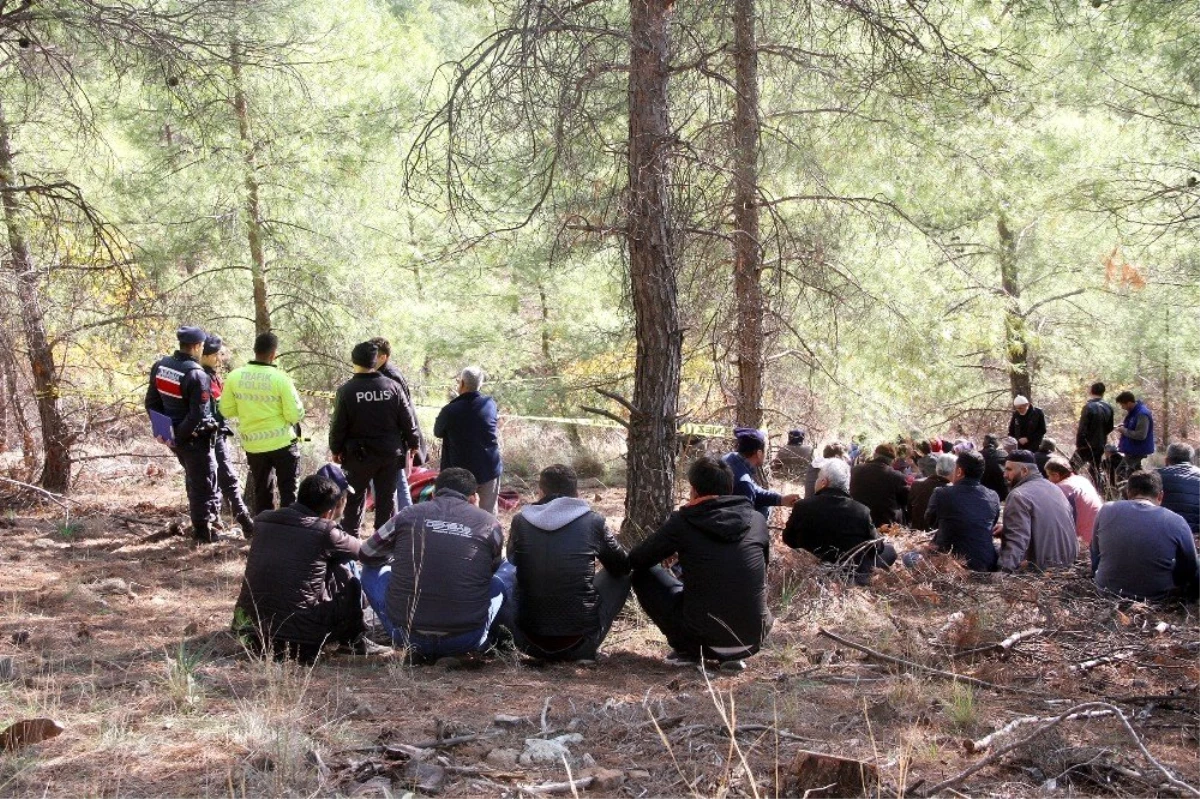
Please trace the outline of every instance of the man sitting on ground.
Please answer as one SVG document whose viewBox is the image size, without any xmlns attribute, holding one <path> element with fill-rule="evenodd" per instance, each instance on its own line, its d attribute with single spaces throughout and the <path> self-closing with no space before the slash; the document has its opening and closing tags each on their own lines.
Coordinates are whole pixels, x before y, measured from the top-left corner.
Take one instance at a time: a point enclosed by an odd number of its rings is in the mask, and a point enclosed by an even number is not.
<svg viewBox="0 0 1200 799">
<path fill-rule="evenodd" d="M 725 463 L 711 456 L 702 456 L 689 467 L 690 501 L 670 516 L 663 526 L 634 549 L 629 558 L 633 573 L 633 588 L 641 605 L 673 649 L 666 662 L 675 665 L 697 664 L 701 657 L 718 660 L 728 670 L 744 669 L 742 659 L 757 652 L 774 622 L 766 604 L 766 570 L 770 546 L 766 521 L 744 496 L 734 495 L 733 473 Z M 682 582 L 660 564 L 676 554 L 682 571 Z"/>
<path fill-rule="evenodd" d="M 1186 443 L 1173 443 L 1167 447 L 1166 458 L 1166 466 L 1158 470 L 1163 484 L 1163 495 L 1162 506 L 1182 516 L 1189 526 L 1193 534 L 1200 533 L 1200 469 L 1194 465 L 1194 449 Z"/>
<path fill-rule="evenodd" d="M 1017 448 L 1014 438 L 1008 437 L 1002 440 L 991 434 L 986 434 L 983 439 L 982 456 L 984 460 L 984 471 L 980 481 L 982 485 L 996 493 L 1000 500 L 1004 500 L 1007 496 L 1008 488 L 1004 476 L 1004 465 L 1009 453 Z"/>
<path fill-rule="evenodd" d="M 508 556 L 516 570 L 516 627 L 512 630 L 518 648 L 530 656 L 546 660 L 593 660 L 630 591 L 628 554 L 607 529 L 604 517 L 592 510 L 586 500 L 578 498 L 576 472 L 569 466 L 557 464 L 545 468 L 539 476 L 540 499 L 517 514 L 512 522 L 508 544 Z M 605 569 L 596 571 L 597 558 Z"/>
<path fill-rule="evenodd" d="M 305 478 L 298 487 L 298 500 L 286 508 L 265 511 L 256 517 L 242 588 L 236 604 L 234 631 L 247 636 L 256 647 L 269 647 L 276 657 L 288 656 L 312 663 L 326 641 L 335 641 L 373 650 L 364 637 L 360 584 L 351 567 L 359 552 L 359 540 L 336 527 L 346 501 L 347 484 L 338 472 L 342 482 L 320 473 Z"/>
<path fill-rule="evenodd" d="M 1157 601 L 1178 597 L 1194 601 L 1200 594 L 1200 574 L 1195 543 L 1187 524 L 1179 515 L 1160 506 L 1162 498 L 1162 482 L 1158 472 L 1140 471 L 1130 475 L 1126 489 L 1129 499 L 1106 504 L 1098 515 L 1090 550 L 1096 585 L 1103 590 L 1131 599 Z"/>
<path fill-rule="evenodd" d="M 1011 488 L 1004 507 L 999 570 L 1015 573 L 1024 563 L 1040 571 L 1071 566 L 1078 555 L 1078 542 L 1070 506 L 1064 494 L 1038 472 L 1034 455 L 1027 450 L 1017 450 L 1008 456 L 1005 466 L 1005 477 Z"/>
<path fill-rule="evenodd" d="M 1074 473 L 1070 463 L 1060 456 L 1048 460 L 1044 471 L 1050 481 L 1058 486 L 1067 498 L 1074 516 L 1076 533 L 1085 546 L 1090 544 L 1097 514 L 1104 503 L 1091 481 L 1084 477 Z"/>
<path fill-rule="evenodd" d="M 915 482 L 910 488 L 909 515 L 911 527 L 916 530 L 929 530 L 932 526 L 926 519 L 926 513 L 930 499 L 936 489 L 949 485 L 956 466 L 956 455 L 939 455 L 933 458 L 933 474 Z"/>
<path fill-rule="evenodd" d="M 822 458 L 813 462 L 808 469 L 805 476 L 805 491 L 804 495 L 806 498 L 815 496 L 816 492 L 815 486 L 819 475 L 821 465 L 830 458 L 836 458 L 846 461 L 846 447 L 841 443 L 836 442 L 825 445 L 822 451 Z"/>
<path fill-rule="evenodd" d="M 434 499 L 405 508 L 376 531 L 361 547 L 362 583 L 370 605 L 397 645 L 407 647 L 417 656 L 429 658 L 460 655 L 489 649 L 494 639 L 494 627 L 505 606 L 511 616 L 511 597 L 515 580 L 514 567 L 502 557 L 502 531 L 495 517 L 479 508 L 478 486 L 472 472 L 458 467 L 442 470 L 436 479 Z M 512 621 L 505 617 L 500 622 L 511 630 Z"/>
<path fill-rule="evenodd" d="M 895 446 L 889 443 L 877 445 L 872 460 L 854 467 L 851 473 L 849 492 L 852 498 L 869 507 L 873 524 L 878 527 L 888 524 L 903 523 L 909 500 L 909 487 L 904 475 L 892 468 L 897 454 Z"/>
<path fill-rule="evenodd" d="M 749 428 L 735 428 L 735 435 L 737 445 L 735 451 L 727 454 L 723 459 L 734 475 L 734 493 L 744 496 L 751 501 L 755 509 L 768 519 L 771 507 L 781 506 L 790 507 L 800 498 L 795 494 L 785 495 L 760 487 L 754 479 L 754 474 L 757 469 L 761 468 L 765 460 L 766 437 L 760 430 Z"/>
<path fill-rule="evenodd" d="M 894 547 L 879 536 L 866 506 L 852 499 L 849 493 L 850 466 L 840 459 L 829 459 L 822 465 L 816 485 L 816 495 L 796 503 L 783 532 L 783 541 L 791 548 L 808 550 L 825 562 L 836 563 L 851 559 L 855 565 L 855 581 L 861 585 L 868 584 L 873 568 L 888 568 L 895 562 L 897 555 Z"/>
<path fill-rule="evenodd" d="M 982 454 L 972 451 L 959 454 L 956 458 L 951 485 L 940 488 L 933 493 L 926 511 L 927 525 L 938 528 L 931 546 L 937 551 L 946 552 L 966 560 L 967 567 L 973 571 L 988 572 L 996 570 L 997 554 L 992 541 L 992 532 L 1000 514 L 1000 501 L 997 493 L 981 484 L 985 468 L 985 460 Z"/>
</svg>

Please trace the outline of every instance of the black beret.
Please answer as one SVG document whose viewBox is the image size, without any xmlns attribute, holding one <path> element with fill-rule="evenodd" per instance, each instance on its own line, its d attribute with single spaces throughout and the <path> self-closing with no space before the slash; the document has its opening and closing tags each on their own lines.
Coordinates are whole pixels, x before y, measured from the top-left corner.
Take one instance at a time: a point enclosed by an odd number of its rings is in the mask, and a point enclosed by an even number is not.
<svg viewBox="0 0 1200 799">
<path fill-rule="evenodd" d="M 203 351 L 203 355 L 210 355 L 219 352 L 223 345 L 223 340 L 218 334 L 208 334 L 205 339 Z"/>
<path fill-rule="evenodd" d="M 202 328 L 193 326 L 182 326 L 176 331 L 177 339 L 181 345 L 193 345 L 203 343 L 206 339 L 206 333 Z"/>
<path fill-rule="evenodd" d="M 1006 458 L 1006 462 L 1015 462 L 1033 465 L 1037 465 L 1035 454 L 1027 450 L 1019 449 L 1010 453 Z"/>
</svg>

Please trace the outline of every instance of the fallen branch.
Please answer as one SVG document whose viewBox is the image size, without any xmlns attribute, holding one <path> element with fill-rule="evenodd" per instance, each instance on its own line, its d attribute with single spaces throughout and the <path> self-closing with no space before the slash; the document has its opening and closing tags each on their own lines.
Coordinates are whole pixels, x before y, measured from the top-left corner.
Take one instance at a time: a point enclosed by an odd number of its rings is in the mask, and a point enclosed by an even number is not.
<svg viewBox="0 0 1200 799">
<path fill-rule="evenodd" d="M 844 638 L 828 631 L 823 628 L 818 628 L 818 633 L 836 642 L 865 653 L 876 659 L 924 672 L 977 687 L 1010 692 L 1033 696 L 1043 696 L 1037 692 L 1015 687 L 1000 685 L 969 676 L 927 666 L 880 652 L 864 645 Z"/>
<path fill-rule="evenodd" d="M 1147 761 L 1164 776 L 1169 784 L 1193 796 L 1200 797 L 1200 790 L 1177 778 L 1164 766 L 1152 756 L 1121 710 L 1111 704 L 1103 702 L 1088 702 L 1073 707 L 1043 724 L 1028 735 L 1003 747 L 995 750 L 992 754 L 956 775 L 923 791 L 922 796 L 932 796 L 961 784 L 972 775 L 984 768 L 996 762 L 1005 755 L 1023 746 L 1067 720 L 1087 711 L 1104 710 L 1121 721 L 1124 728 Z"/>
<path fill-rule="evenodd" d="M 968 740 L 964 741 L 964 747 L 968 753 L 981 753 L 987 750 L 996 739 L 1004 737 L 1019 727 L 1035 723 L 1043 723 L 1053 720 L 1052 718 L 1029 716 L 1016 719 L 999 729 L 978 740 Z M 1097 710 L 1069 715 L 1065 720 L 1073 720 L 1081 718 L 1092 718 L 1113 715 L 1107 710 Z"/>
<path fill-rule="evenodd" d="M 957 658 L 974 654 L 1000 652 L 1007 656 L 1018 643 L 1041 634 L 1045 632 L 1044 628 L 1031 628 L 1013 634 L 1000 642 L 955 653 L 953 657 Z"/>
<path fill-rule="evenodd" d="M 591 776 L 581 777 L 582 778 L 561 782 L 544 783 L 539 785 L 521 785 L 517 788 L 521 792 L 539 795 L 544 794 L 573 793 L 581 789 L 585 790 L 594 782 L 595 778 Z"/>
<path fill-rule="evenodd" d="M 1088 660 L 1071 666 L 1071 671 L 1084 672 L 1103 664 L 1115 662 L 1127 659 L 1134 653 L 1126 651 L 1115 655 L 1101 657 Z"/>
</svg>

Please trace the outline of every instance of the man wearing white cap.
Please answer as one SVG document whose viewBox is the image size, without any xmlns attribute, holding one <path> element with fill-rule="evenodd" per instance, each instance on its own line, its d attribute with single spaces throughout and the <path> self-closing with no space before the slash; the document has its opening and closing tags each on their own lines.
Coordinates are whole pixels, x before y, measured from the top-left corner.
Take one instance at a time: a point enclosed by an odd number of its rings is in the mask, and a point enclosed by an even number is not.
<svg viewBox="0 0 1200 799">
<path fill-rule="evenodd" d="M 1008 431 L 1009 435 L 1017 440 L 1019 449 L 1037 452 L 1047 431 L 1045 415 L 1042 409 L 1031 405 L 1030 400 L 1022 395 L 1017 395 L 1013 401 L 1014 410 L 1011 417 Z"/>
</svg>

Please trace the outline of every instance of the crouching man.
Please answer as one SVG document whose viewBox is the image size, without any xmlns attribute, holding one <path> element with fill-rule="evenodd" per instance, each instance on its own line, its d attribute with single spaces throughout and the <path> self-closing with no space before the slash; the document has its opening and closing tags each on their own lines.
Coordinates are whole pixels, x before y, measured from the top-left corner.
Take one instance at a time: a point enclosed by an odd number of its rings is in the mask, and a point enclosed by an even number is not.
<svg viewBox="0 0 1200 799">
<path fill-rule="evenodd" d="M 660 529 L 636 547 L 630 555 L 633 590 L 646 613 L 665 636 L 673 651 L 666 657 L 669 665 L 698 664 L 701 658 L 720 660 L 722 669 L 736 671 L 746 668 L 742 659 L 757 652 L 774 622 L 766 606 L 766 568 L 769 556 L 769 540 L 765 518 L 744 496 L 734 496 L 733 472 L 723 461 L 704 455 L 689 467 L 690 499 Z M 660 563 L 676 554 L 682 571 L 682 582 Z"/>
<path fill-rule="evenodd" d="M 263 512 L 257 516 L 241 590 L 235 609 L 234 630 L 260 649 L 269 647 L 276 657 L 290 656 L 307 663 L 314 660 L 327 640 L 361 647 L 365 643 L 360 584 L 354 570 L 360 542 L 336 526 L 346 502 L 347 488 L 339 472 L 334 476 L 320 473 L 304 478 L 299 487 L 297 501 L 285 508 Z"/>
<path fill-rule="evenodd" d="M 369 603 L 397 645 L 407 647 L 416 657 L 432 659 L 486 650 L 493 644 L 496 621 L 511 629 L 512 595 L 515 578 L 515 568 L 502 557 L 502 532 L 497 518 L 479 508 L 478 484 L 471 472 L 461 468 L 449 468 L 437 475 L 433 500 L 405 508 L 376 531 L 362 546 L 358 555 L 363 564 L 362 581 Z"/>
<path fill-rule="evenodd" d="M 628 555 L 607 529 L 604 517 L 593 511 L 586 500 L 578 498 L 576 472 L 569 466 L 558 464 L 544 468 L 539 477 L 540 498 L 536 504 L 526 507 L 512 521 L 507 553 L 517 571 L 516 627 L 513 631 L 518 648 L 533 658 L 548 660 L 593 660 L 630 591 Z M 605 567 L 597 572 L 596 560 Z"/>
</svg>

